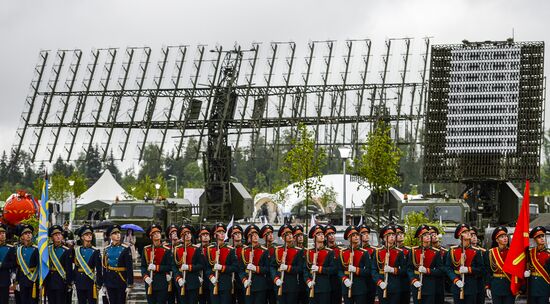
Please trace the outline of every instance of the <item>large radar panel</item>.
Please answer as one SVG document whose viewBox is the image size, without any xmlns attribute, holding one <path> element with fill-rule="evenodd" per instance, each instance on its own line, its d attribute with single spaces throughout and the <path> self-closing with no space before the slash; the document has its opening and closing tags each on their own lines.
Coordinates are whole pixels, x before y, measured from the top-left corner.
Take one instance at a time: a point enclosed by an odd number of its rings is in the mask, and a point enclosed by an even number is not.
<svg viewBox="0 0 550 304">
<path fill-rule="evenodd" d="M 505 41 L 467 42 L 457 45 L 432 45 L 431 52 L 430 85 L 425 124 L 425 153 L 424 178 L 425 182 L 455 182 L 492 180 L 499 181 L 511 181 L 538 180 L 540 176 L 540 151 L 543 131 L 544 93 L 544 42 L 515 42 L 510 39 Z"/>
</svg>

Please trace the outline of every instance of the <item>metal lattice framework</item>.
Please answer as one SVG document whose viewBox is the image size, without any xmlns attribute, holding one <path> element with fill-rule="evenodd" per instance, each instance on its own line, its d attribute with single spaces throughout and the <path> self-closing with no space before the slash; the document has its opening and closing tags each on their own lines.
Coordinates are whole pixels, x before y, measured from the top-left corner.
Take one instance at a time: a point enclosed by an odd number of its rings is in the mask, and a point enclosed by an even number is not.
<svg viewBox="0 0 550 304">
<path fill-rule="evenodd" d="M 430 182 L 485 181 L 489 180 L 502 181 L 523 181 L 527 179 L 536 180 L 540 179 L 540 152 L 542 141 L 544 118 L 545 83 L 544 78 L 544 42 L 515 42 L 511 39 L 506 41 L 463 43 L 459 45 L 433 45 L 431 52 L 430 85 L 428 106 L 426 111 L 424 180 Z"/>
<path fill-rule="evenodd" d="M 104 159 L 112 152 L 116 159 L 124 161 L 133 154 L 140 161 L 147 144 L 157 144 L 161 153 L 174 151 L 177 157 L 182 156 L 186 142 L 191 136 L 198 139 L 197 157 L 202 151 L 206 165 L 206 191 L 209 203 L 203 212 L 210 217 L 225 218 L 231 213 L 229 186 L 231 151 L 248 145 L 253 150 L 260 145 L 267 145 L 277 151 L 285 132 L 292 132 L 300 122 L 313 129 L 318 144 L 328 146 L 331 154 L 337 146 L 350 145 L 355 153 L 375 122 L 381 118 L 391 123 L 395 137 L 400 144 L 410 144 L 414 156 L 427 88 L 426 81 L 430 40 L 425 38 L 415 66 L 421 73 L 411 73 L 412 39 L 387 39 L 383 52 L 381 70 L 372 71 L 371 40 L 347 40 L 341 47 L 334 41 L 311 41 L 304 50 L 299 50 L 294 42 L 254 43 L 247 48 L 237 45 L 229 49 L 218 46 L 212 49 L 202 44 L 194 48 L 185 45 L 163 47 L 157 59 L 149 47 L 94 49 L 88 56 L 79 50 L 41 51 L 12 152 L 17 156 L 22 149 L 29 149 L 34 161 L 51 161 L 59 155 L 70 161 L 97 144 Z M 47 68 L 51 68 L 48 81 L 44 80 Z M 392 56 L 392 52 L 399 52 L 400 56 Z"/>
</svg>

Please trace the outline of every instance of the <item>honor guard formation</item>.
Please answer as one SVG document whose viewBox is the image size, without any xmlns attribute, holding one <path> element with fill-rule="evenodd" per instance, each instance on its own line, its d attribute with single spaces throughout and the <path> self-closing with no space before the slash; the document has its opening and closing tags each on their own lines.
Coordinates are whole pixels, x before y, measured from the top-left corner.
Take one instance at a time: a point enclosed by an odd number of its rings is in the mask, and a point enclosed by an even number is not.
<svg viewBox="0 0 550 304">
<path fill-rule="evenodd" d="M 258 226 L 251 224 L 244 229 L 238 225 L 227 226 L 220 222 L 210 228 L 202 225 L 197 228 L 187 224 L 179 226 L 171 225 L 164 230 L 160 225 L 152 224 L 145 232 L 151 243 L 145 246 L 141 255 L 140 271 L 148 303 L 219 303 L 274 304 L 313 303 L 318 304 L 355 303 L 445 303 L 445 293 L 450 294 L 454 303 L 484 303 L 488 298 L 494 303 L 515 303 L 512 280 L 519 280 L 505 270 L 505 260 L 510 251 L 507 227 L 497 226 L 491 235 L 492 247 L 488 250 L 479 247 L 478 230 L 466 224 L 457 225 L 454 236 L 460 243 L 447 249 L 440 246 L 438 228 L 420 224 L 414 235 L 420 245 L 409 248 L 403 245 L 405 228 L 399 225 L 388 224 L 379 231 L 381 247 L 374 247 L 369 244 L 371 229 L 365 225 L 349 225 L 342 234 L 349 243 L 347 247 L 337 247 L 335 236 L 338 230 L 332 225 L 313 225 L 306 234 L 313 246 L 304 249 L 304 227 L 284 224 L 276 232 L 271 225 Z M 34 228 L 22 223 L 15 228 L 20 243 L 12 245 L 6 243 L 7 226 L 0 224 L 0 303 L 9 303 L 10 289 L 14 290 L 16 303 L 38 303 L 40 299 L 47 299 L 47 303 L 71 303 L 73 290 L 80 304 L 92 304 L 103 298 L 103 303 L 125 303 L 134 287 L 134 272 L 130 248 L 121 241 L 121 227 L 113 224 L 105 231 L 111 242 L 102 250 L 92 246 L 94 230 L 90 225 L 81 226 L 76 233 L 80 240 L 77 246 L 67 246 L 64 237 L 66 229 L 58 225 L 51 226 L 48 231 L 51 242 L 45 249 L 49 255 L 49 271 L 42 288 L 39 288 L 39 248 L 32 243 Z M 546 228 L 539 226 L 531 229 L 529 236 L 534 246 L 524 253 L 527 263 L 522 280 L 526 281 L 519 293 L 527 295 L 528 303 L 548 303 L 550 294 L 550 252 L 546 247 Z M 275 233 L 282 245 L 274 245 Z M 161 239 L 163 231 L 168 239 Z"/>
</svg>

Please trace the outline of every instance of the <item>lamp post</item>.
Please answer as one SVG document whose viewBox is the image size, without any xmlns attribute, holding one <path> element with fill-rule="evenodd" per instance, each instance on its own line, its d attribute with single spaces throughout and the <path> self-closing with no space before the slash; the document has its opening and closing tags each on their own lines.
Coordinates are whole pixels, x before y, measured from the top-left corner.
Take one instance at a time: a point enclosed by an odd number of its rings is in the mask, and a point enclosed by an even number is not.
<svg viewBox="0 0 550 304">
<path fill-rule="evenodd" d="M 343 146 L 338 148 L 341 157 L 343 161 L 343 208 L 342 214 L 343 212 L 342 225 L 345 226 L 346 224 L 346 161 L 351 155 L 352 150 L 348 147 Z"/>
<path fill-rule="evenodd" d="M 174 175 L 170 175 L 168 176 L 173 178 L 171 179 L 175 179 L 175 193 L 174 197 L 177 198 L 178 192 L 178 187 L 177 176 Z"/>
<path fill-rule="evenodd" d="M 74 191 L 74 187 L 75 181 L 73 180 L 69 180 L 68 182 L 71 189 L 71 211 L 69 219 L 69 229 L 72 228 L 72 224 L 74 220 L 75 214 L 75 202 Z"/>
<path fill-rule="evenodd" d="M 156 194 L 156 200 L 160 199 L 159 198 L 159 190 L 161 185 L 157 183 L 155 184 Z"/>
</svg>

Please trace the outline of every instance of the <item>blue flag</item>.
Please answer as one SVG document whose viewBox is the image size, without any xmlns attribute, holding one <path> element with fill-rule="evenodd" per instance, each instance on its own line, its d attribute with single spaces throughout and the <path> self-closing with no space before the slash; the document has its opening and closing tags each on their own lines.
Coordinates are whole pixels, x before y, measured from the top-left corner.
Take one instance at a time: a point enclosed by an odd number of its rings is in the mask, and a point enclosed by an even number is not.
<svg viewBox="0 0 550 304">
<path fill-rule="evenodd" d="M 39 274 L 40 279 L 39 286 L 42 286 L 44 281 L 46 277 L 49 272 L 49 256 L 47 248 L 48 244 L 48 221 L 49 213 L 48 209 L 49 205 L 48 202 L 49 198 L 48 191 L 48 178 L 46 174 L 42 190 L 40 205 L 40 210 L 39 227 L 38 238 L 39 260 L 40 261 L 39 266 L 40 273 Z"/>
</svg>

